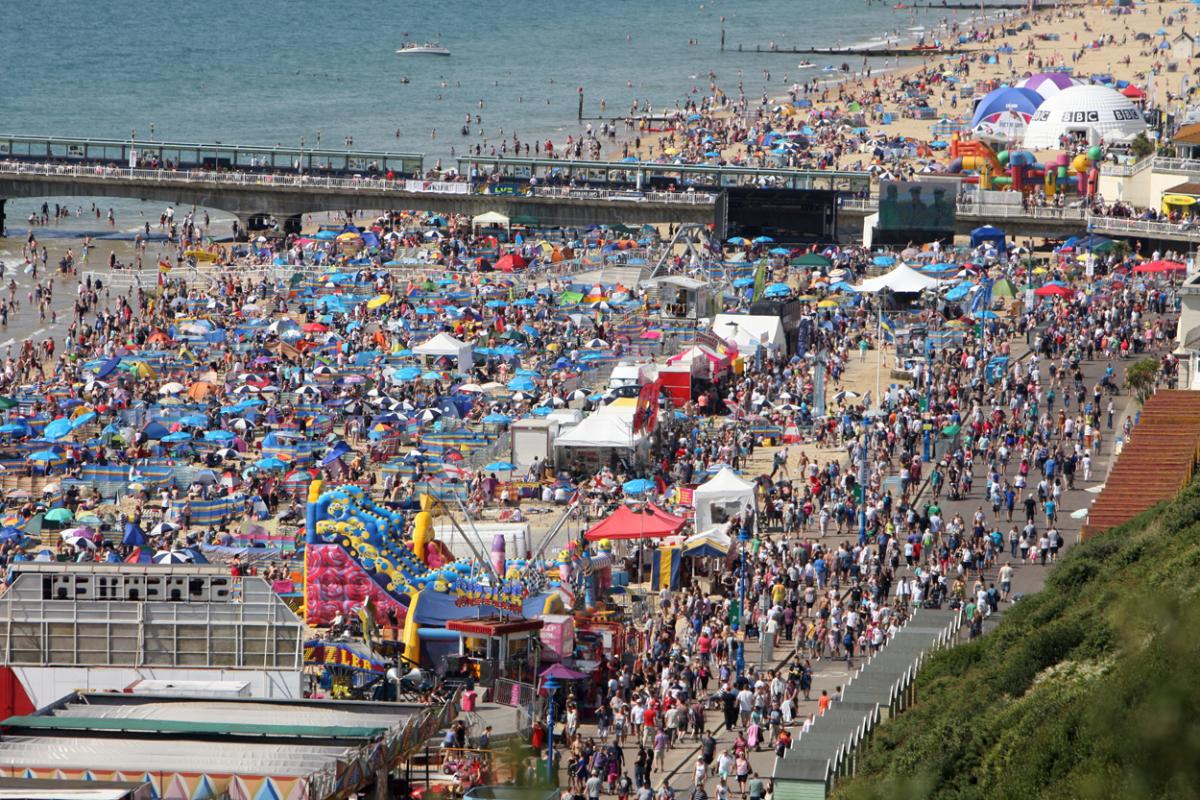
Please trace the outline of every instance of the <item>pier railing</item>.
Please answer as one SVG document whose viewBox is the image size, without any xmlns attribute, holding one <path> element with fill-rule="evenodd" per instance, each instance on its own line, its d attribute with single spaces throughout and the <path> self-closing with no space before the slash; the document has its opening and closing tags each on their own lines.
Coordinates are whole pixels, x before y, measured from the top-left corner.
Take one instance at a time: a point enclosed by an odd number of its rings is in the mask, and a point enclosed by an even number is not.
<svg viewBox="0 0 1200 800">
<path fill-rule="evenodd" d="M 1200 242 L 1200 226 L 1190 222 L 1181 223 L 1144 220 L 1136 220 L 1089 215 L 1087 221 L 1089 230 L 1102 233 L 1143 235 L 1157 238 Z"/>
<path fill-rule="evenodd" d="M 306 174 L 292 174 L 125 168 L 110 166 L 91 166 L 44 164 L 7 161 L 0 163 L 0 176 L 71 178 L 87 180 L 115 180 L 177 185 L 193 183 L 252 188 L 289 188 L 392 192 L 410 194 L 463 195 L 485 195 L 466 181 L 426 181 L 407 179 L 390 180 L 384 177 L 337 177 Z M 609 202 L 653 203 L 688 205 L 712 205 L 717 195 L 703 192 L 639 192 L 624 190 L 558 187 L 537 187 L 533 193 L 516 197 L 546 197 L 570 200 L 598 200 Z"/>
</svg>

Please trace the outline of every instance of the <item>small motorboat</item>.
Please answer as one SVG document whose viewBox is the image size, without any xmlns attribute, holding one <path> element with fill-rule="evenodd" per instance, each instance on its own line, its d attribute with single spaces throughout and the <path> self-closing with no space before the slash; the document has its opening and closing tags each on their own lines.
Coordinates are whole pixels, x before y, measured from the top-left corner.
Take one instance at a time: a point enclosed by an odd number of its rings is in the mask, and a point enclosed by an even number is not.
<svg viewBox="0 0 1200 800">
<path fill-rule="evenodd" d="M 448 56 L 452 53 L 438 42 L 427 42 L 423 43 L 413 42 L 407 42 L 394 52 L 401 55 L 414 54 L 419 54 Z"/>
</svg>

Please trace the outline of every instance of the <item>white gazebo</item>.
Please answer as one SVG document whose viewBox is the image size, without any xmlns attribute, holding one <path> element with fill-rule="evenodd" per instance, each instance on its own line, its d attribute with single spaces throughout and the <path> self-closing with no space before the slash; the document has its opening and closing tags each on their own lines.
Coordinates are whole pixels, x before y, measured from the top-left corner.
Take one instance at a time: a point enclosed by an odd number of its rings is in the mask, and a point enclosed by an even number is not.
<svg viewBox="0 0 1200 800">
<path fill-rule="evenodd" d="M 469 373 L 473 365 L 473 346 L 457 339 L 445 332 L 441 332 L 425 342 L 413 347 L 413 353 L 435 360 L 442 357 L 448 357 L 455 360 L 460 372 Z"/>
<path fill-rule="evenodd" d="M 505 227 L 507 230 L 510 226 L 510 217 L 495 211 L 489 211 L 472 218 L 472 224 L 473 228 L 489 227 Z"/>
<path fill-rule="evenodd" d="M 754 508 L 754 485 L 737 476 L 730 468 L 724 467 L 713 478 L 695 489 L 693 496 L 695 515 L 695 531 L 706 531 L 712 527 L 725 524 L 732 518 L 741 514 L 748 508 Z"/>
<path fill-rule="evenodd" d="M 904 264 L 900 264 L 886 274 L 877 277 L 864 280 L 861 285 L 854 287 L 855 291 L 869 293 L 876 293 L 885 289 L 898 293 L 915 293 L 939 286 L 940 281 L 924 274 Z"/>
</svg>

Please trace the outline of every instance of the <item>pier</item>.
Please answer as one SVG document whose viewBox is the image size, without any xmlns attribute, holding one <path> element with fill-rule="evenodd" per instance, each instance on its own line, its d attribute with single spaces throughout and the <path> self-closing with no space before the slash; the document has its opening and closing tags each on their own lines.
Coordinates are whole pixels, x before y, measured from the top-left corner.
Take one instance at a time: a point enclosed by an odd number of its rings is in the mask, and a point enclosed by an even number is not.
<svg viewBox="0 0 1200 800">
<path fill-rule="evenodd" d="M 750 52 L 766 54 L 847 56 L 904 57 L 922 57 L 952 55 L 959 55 L 970 51 L 959 48 L 888 47 L 805 48 L 763 47 L 756 45 L 753 50 L 748 50 L 739 45 L 738 52 Z"/>
</svg>

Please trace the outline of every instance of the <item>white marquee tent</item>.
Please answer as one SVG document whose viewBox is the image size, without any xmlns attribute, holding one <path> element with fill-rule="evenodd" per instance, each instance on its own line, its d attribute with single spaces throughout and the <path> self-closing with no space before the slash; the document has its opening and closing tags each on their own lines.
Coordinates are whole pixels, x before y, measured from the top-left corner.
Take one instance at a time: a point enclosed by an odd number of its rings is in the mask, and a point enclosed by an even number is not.
<svg viewBox="0 0 1200 800">
<path fill-rule="evenodd" d="M 493 211 L 489 211 L 471 218 L 473 227 L 502 226 L 507 227 L 510 223 L 510 218 L 503 214 Z"/>
<path fill-rule="evenodd" d="M 607 405 L 585 418 L 577 425 L 554 439 L 554 447 L 581 448 L 603 448 L 634 449 L 646 440 L 645 434 L 633 434 L 633 417 L 636 406 Z"/>
<path fill-rule="evenodd" d="M 711 329 L 722 339 L 735 341 L 740 353 L 753 353 L 757 347 L 775 345 L 781 348 L 786 348 L 786 340 L 781 318 L 776 316 L 732 314 L 715 314 Z"/>
<path fill-rule="evenodd" d="M 730 518 L 742 514 L 746 507 L 754 507 L 754 486 L 736 475 L 730 468 L 724 467 L 713 478 L 696 488 L 693 497 L 695 513 L 695 530 L 704 532 L 714 526 L 726 524 Z"/>
<path fill-rule="evenodd" d="M 860 286 L 854 287 L 858 292 L 876 293 L 886 288 L 896 293 L 912 293 L 919 292 L 938 286 L 940 281 L 921 273 L 905 264 L 900 264 L 884 275 L 864 280 Z"/>
<path fill-rule="evenodd" d="M 463 342 L 444 332 L 442 332 L 425 342 L 414 347 L 413 352 L 419 355 L 436 359 L 445 356 L 455 359 L 459 371 L 469 372 L 473 365 L 473 345 Z"/>
</svg>

